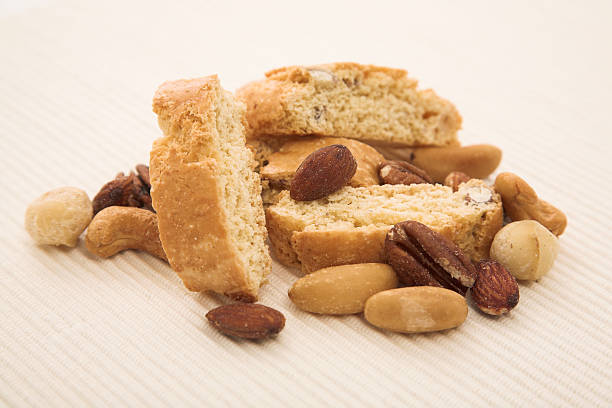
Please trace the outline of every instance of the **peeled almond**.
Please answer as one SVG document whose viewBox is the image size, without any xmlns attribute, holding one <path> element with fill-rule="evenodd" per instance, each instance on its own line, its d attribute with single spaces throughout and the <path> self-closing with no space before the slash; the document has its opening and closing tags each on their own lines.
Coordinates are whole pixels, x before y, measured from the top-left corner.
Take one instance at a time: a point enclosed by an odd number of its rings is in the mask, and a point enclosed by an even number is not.
<svg viewBox="0 0 612 408">
<path fill-rule="evenodd" d="M 376 293 L 397 287 L 398 281 L 396 274 L 389 265 L 377 263 L 366 263 L 328 267 L 307 275 L 295 282 L 288 294 L 293 303 L 301 310 L 314 313 L 336 315 L 353 314 L 362 312 L 367 299 Z"/>
</svg>

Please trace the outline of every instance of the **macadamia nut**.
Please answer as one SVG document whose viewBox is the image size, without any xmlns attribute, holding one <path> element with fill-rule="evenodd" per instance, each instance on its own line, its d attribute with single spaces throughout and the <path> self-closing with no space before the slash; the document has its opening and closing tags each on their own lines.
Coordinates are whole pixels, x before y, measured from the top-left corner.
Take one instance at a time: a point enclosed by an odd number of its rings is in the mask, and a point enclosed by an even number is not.
<svg viewBox="0 0 612 408">
<path fill-rule="evenodd" d="M 75 246 L 79 236 L 89 224 L 93 215 L 92 202 L 83 190 L 73 187 L 63 187 L 49 191 L 32 202 L 28 207 L 25 214 L 25 228 L 36 243 L 46 245 L 65 245 L 71 247 Z"/>
<path fill-rule="evenodd" d="M 537 221 L 529 220 L 524 220 L 510 223 L 497 232 L 491 245 L 490 254 L 491 258 L 499 262 L 516 278 L 522 280 L 537 280 L 550 270 L 557 255 L 559 247 L 558 238 Z"/>
</svg>

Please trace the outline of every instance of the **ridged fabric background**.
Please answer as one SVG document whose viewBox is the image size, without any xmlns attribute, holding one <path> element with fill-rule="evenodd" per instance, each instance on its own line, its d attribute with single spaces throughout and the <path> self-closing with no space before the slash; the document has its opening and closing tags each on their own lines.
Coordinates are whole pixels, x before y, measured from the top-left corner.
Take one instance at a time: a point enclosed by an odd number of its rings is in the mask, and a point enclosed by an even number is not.
<svg viewBox="0 0 612 408">
<path fill-rule="evenodd" d="M 611 231 L 610 203 L 612 59 L 609 2 L 545 1 L 490 2 L 486 1 L 385 2 L 226 2 L 72 1 L 3 2 L 0 17 L 0 184 L 0 405 L 20 407 L 105 406 L 527 406 L 612 406 Z M 570 220 L 553 270 L 538 282 L 521 284 L 520 304 L 508 317 L 489 318 L 471 307 L 467 321 L 457 330 L 425 335 L 402 335 L 375 330 L 358 316 L 322 317 L 299 312 L 285 294 L 300 273 L 275 265 L 269 283 L 261 289 L 261 302 L 284 312 L 287 326 L 276 340 L 258 343 L 232 340 L 217 333 L 203 317 L 208 310 L 225 302 L 221 297 L 187 292 L 167 264 L 143 253 L 127 252 L 103 261 L 89 255 L 81 241 L 76 249 L 35 247 L 22 226 L 25 206 L 45 191 L 65 184 L 83 188 L 92 196 L 117 173 L 147 160 L 152 141 L 160 135 L 150 103 L 156 87 L 165 80 L 219 73 L 223 86 L 231 90 L 277 66 L 348 60 L 403 68 L 456 104 L 465 119 L 460 138 L 464 144 L 491 143 L 503 148 L 504 158 L 498 171 L 513 171 L 526 178 L 542 197 L 563 209 Z"/>
</svg>

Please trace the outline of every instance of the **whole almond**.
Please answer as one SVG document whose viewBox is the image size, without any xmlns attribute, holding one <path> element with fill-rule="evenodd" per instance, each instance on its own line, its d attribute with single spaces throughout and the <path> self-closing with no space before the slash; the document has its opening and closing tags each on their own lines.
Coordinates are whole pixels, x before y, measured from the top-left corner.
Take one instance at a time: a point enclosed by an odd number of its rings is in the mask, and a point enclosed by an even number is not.
<svg viewBox="0 0 612 408">
<path fill-rule="evenodd" d="M 360 264 L 336 266 L 325 268 L 305 276 L 294 283 L 288 294 L 293 303 L 301 310 L 314 313 L 337 315 L 361 313 L 368 298 L 376 293 L 397 287 L 398 279 L 394 271 L 389 265 L 377 263 Z"/>
<path fill-rule="evenodd" d="M 274 309 L 260 304 L 239 303 L 235 303 L 218 307 L 209 311 L 206 316 L 210 323 L 221 332 L 227 335 L 248 339 L 261 339 L 278 334 L 284 328 L 285 322 L 285 318 L 282 313 Z"/>
<path fill-rule="evenodd" d="M 366 320 L 371 324 L 380 328 L 403 333 L 414 333 L 438 331 L 457 327 L 465 321 L 468 311 L 467 304 L 464 297 L 453 291 L 444 288 L 425 286 L 416 286 L 389 290 L 377 293 L 368 299 L 365 305 L 364 314 Z"/>
<path fill-rule="evenodd" d="M 471 289 L 472 298 L 480 310 L 487 314 L 496 315 L 500 315 L 508 312 L 518 304 L 519 298 L 519 288 L 516 279 L 499 263 L 493 260 L 482 260 L 477 265 L 478 276 L 474 285 Z"/>
<path fill-rule="evenodd" d="M 291 198 L 297 201 L 311 201 L 325 197 L 346 185 L 354 175 L 357 169 L 357 163 L 347 146 L 335 144 L 318 149 L 309 155 L 299 166 L 291 182 L 290 189 L 290 194 Z"/>
</svg>

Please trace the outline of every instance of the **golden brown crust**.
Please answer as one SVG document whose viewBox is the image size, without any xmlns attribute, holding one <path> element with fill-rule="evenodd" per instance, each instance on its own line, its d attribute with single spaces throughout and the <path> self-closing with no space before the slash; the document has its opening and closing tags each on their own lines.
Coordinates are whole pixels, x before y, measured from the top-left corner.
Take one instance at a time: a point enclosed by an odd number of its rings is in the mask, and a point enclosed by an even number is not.
<svg viewBox="0 0 612 408">
<path fill-rule="evenodd" d="M 275 69 L 266 73 L 266 79 L 249 83 L 238 90 L 236 96 L 247 104 L 247 119 L 252 129 L 252 137 L 299 135 L 305 136 L 314 135 L 378 140 L 403 145 L 451 145 L 457 142 L 457 132 L 461 127 L 462 118 L 453 105 L 430 90 L 417 90 L 417 81 L 408 77 L 405 70 L 352 63 L 333 63 L 306 67 L 294 66 Z"/>
<path fill-rule="evenodd" d="M 385 263 L 384 248 L 384 242 L 385 236 L 389 229 L 388 227 L 380 228 L 373 227 L 350 230 L 332 231 L 316 231 L 294 232 L 291 239 L 292 247 L 301 263 L 303 273 L 309 273 L 330 266 L 365 263 Z"/>
<path fill-rule="evenodd" d="M 336 63 L 322 64 L 311 67 L 295 66 L 283 67 L 271 70 L 265 73 L 266 78 L 277 80 L 288 80 L 294 82 L 307 81 L 309 77 L 308 68 L 315 68 L 332 71 L 349 70 L 360 71 L 366 76 L 375 73 L 382 73 L 396 80 L 406 77 L 407 73 L 405 70 L 364 64 L 360 64 L 352 62 L 338 62 Z"/>
<path fill-rule="evenodd" d="M 384 245 L 385 237 L 390 227 L 377 228 L 373 227 L 349 230 L 292 232 L 291 237 L 291 246 L 301 264 L 302 272 L 310 273 L 325 267 L 348 264 L 385 262 Z M 488 254 L 491 243 L 496 233 L 502 226 L 502 210 L 499 206 L 497 209 L 487 214 L 481 225 L 474 226 L 469 233 L 474 237 L 466 240 L 466 234 L 461 229 L 447 228 L 435 228 L 435 230 L 458 244 L 472 259 L 477 260 L 488 258 Z M 297 267 L 294 262 L 286 266 Z M 283 251 L 288 252 L 286 245 Z"/>
<path fill-rule="evenodd" d="M 155 141 L 151 154 L 150 167 L 153 205 L 158 214 L 160 237 L 170 264 L 181 278 L 188 289 L 194 291 L 215 291 L 243 301 L 256 301 L 259 282 L 251 282 L 248 278 L 248 269 L 242 260 L 237 245 L 230 236 L 230 218 L 223 199 L 223 187 L 220 183 L 220 164 L 216 159 L 214 140 L 217 136 L 215 104 L 223 91 L 216 76 L 191 80 L 183 80 L 164 83 L 156 93 L 153 104 L 154 110 L 159 116 L 159 123 L 166 136 Z M 257 197 L 261 188 L 257 185 L 250 189 Z"/>
<path fill-rule="evenodd" d="M 270 247 L 273 256 L 277 261 L 286 266 L 300 268 L 300 262 L 295 251 L 292 246 L 292 236 L 294 231 L 303 229 L 304 226 L 297 223 L 293 224 L 284 218 L 279 216 L 274 212 L 266 210 L 266 225 L 268 232 L 268 236 L 272 245 Z"/>
<path fill-rule="evenodd" d="M 218 196 L 214 192 L 218 191 L 216 164 L 214 160 L 208 160 L 195 163 L 181 163 L 175 151 L 171 149 L 163 165 L 155 163 L 152 156 L 151 167 L 166 167 L 159 176 L 152 194 L 155 207 L 159 217 L 160 237 L 171 265 L 189 290 L 194 291 L 212 290 L 219 293 L 227 294 L 249 292 L 243 265 L 236 256 L 236 247 L 230 238 L 226 223 L 226 212 Z"/>
</svg>

